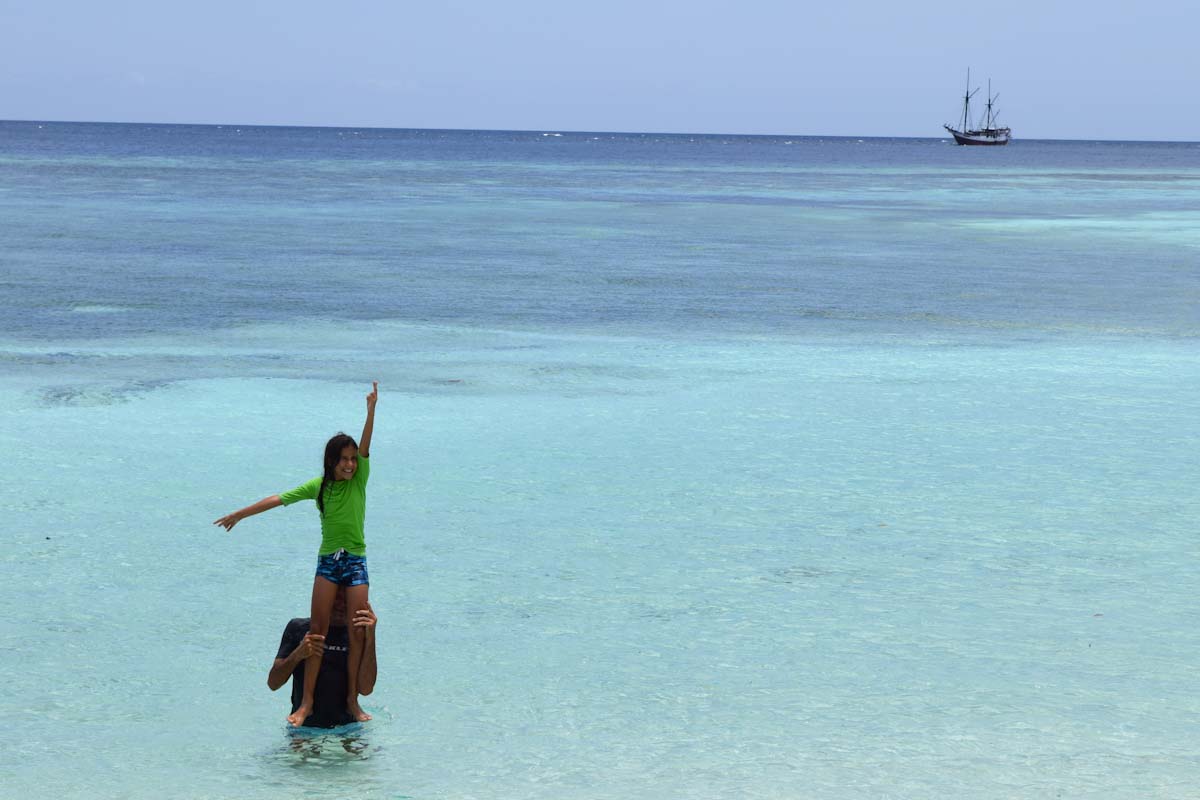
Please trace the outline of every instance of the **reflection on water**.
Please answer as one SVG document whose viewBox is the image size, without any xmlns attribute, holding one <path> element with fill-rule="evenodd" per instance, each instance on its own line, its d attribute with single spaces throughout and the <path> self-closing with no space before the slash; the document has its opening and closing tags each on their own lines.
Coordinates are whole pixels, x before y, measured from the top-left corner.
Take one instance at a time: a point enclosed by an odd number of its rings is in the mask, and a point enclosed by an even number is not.
<svg viewBox="0 0 1200 800">
<path fill-rule="evenodd" d="M 285 727 L 283 738 L 274 740 L 254 758 L 254 764 L 244 777 L 239 796 L 252 797 L 305 796 L 354 797 L 369 799 L 407 800 L 412 792 L 399 790 L 396 785 L 408 782 L 406 777 L 389 770 L 396 765 L 389 759 L 374 759 L 388 739 L 385 729 L 356 723 L 332 729 Z"/>
<path fill-rule="evenodd" d="M 332 729 L 288 728 L 285 742 L 268 759 L 280 765 L 301 768 L 335 768 L 345 764 L 368 760 L 379 748 L 371 743 L 366 726 L 357 723 Z"/>
</svg>

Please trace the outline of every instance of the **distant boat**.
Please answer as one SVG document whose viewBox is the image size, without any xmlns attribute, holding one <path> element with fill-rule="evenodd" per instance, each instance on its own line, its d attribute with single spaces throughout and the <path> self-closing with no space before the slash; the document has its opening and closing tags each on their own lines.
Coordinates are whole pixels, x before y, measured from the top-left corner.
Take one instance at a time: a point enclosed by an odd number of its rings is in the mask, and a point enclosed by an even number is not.
<svg viewBox="0 0 1200 800">
<path fill-rule="evenodd" d="M 1006 145 L 1011 137 L 1011 128 L 998 126 L 996 122 L 998 114 L 994 110 L 994 103 L 999 94 L 992 96 L 989 78 L 986 112 L 978 127 L 971 128 L 970 99 L 979 91 L 970 89 L 970 73 L 968 69 L 966 91 L 962 116 L 956 128 L 948 124 L 944 125 L 945 129 L 950 132 L 958 145 Z"/>
</svg>

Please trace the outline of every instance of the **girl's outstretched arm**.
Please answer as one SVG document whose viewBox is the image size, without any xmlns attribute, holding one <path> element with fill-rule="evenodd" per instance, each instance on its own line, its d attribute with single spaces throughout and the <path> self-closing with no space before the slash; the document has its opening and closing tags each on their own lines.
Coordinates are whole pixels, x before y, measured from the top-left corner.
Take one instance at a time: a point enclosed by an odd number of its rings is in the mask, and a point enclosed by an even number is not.
<svg viewBox="0 0 1200 800">
<path fill-rule="evenodd" d="M 247 517 L 255 515 L 282 505 L 282 501 L 278 495 L 272 495 L 240 510 L 224 516 L 215 521 L 214 525 L 219 525 L 230 531 L 238 522 Z"/>
<path fill-rule="evenodd" d="M 367 406 L 367 415 L 362 434 L 359 440 L 359 453 L 365 457 L 370 458 L 370 444 L 373 431 L 373 426 L 375 409 L 378 393 L 378 381 L 373 382 L 373 391 L 366 396 Z"/>
</svg>

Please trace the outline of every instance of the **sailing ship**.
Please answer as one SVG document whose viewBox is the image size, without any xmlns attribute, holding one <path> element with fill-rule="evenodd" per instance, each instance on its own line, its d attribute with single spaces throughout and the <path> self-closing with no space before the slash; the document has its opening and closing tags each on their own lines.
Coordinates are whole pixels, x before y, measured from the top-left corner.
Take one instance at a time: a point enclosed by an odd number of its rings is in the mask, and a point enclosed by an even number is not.
<svg viewBox="0 0 1200 800">
<path fill-rule="evenodd" d="M 998 115 L 994 108 L 994 104 L 999 94 L 992 96 L 989 78 L 986 112 L 978 127 L 971 128 L 970 104 L 972 97 L 979 91 L 970 89 L 970 72 L 968 68 L 966 90 L 962 115 L 957 128 L 945 123 L 944 128 L 951 133 L 958 145 L 1006 145 L 1011 137 L 1011 128 L 997 125 L 996 119 Z"/>
</svg>

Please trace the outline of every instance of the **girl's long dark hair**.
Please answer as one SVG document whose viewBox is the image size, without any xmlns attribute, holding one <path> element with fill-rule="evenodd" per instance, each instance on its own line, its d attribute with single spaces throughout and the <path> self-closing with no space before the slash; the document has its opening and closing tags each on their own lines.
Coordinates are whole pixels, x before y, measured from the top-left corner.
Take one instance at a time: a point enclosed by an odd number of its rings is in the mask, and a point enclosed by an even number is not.
<svg viewBox="0 0 1200 800">
<path fill-rule="evenodd" d="M 324 509 L 324 496 L 326 488 L 335 481 L 335 470 L 340 458 L 342 450 L 347 446 L 352 446 L 357 450 L 358 446 L 354 438 L 340 431 L 327 442 L 324 454 L 324 469 L 322 483 L 316 499 L 316 503 L 320 513 L 323 517 Z"/>
</svg>

